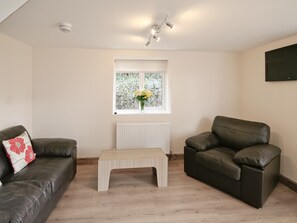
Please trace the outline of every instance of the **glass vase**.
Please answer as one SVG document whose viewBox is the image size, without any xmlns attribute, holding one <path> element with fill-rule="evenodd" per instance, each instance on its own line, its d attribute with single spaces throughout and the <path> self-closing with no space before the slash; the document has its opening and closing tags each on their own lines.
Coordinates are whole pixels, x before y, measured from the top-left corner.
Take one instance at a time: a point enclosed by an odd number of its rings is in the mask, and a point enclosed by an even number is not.
<svg viewBox="0 0 297 223">
<path fill-rule="evenodd" d="M 144 107 L 145 101 L 140 101 L 140 105 L 141 111 L 142 113 L 144 111 Z"/>
</svg>

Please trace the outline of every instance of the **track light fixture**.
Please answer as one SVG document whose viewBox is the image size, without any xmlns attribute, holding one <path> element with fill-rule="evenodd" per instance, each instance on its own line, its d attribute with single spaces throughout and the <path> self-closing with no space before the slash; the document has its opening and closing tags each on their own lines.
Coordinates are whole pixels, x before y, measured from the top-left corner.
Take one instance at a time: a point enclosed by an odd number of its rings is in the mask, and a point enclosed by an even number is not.
<svg viewBox="0 0 297 223">
<path fill-rule="evenodd" d="M 167 21 L 168 15 L 165 16 L 167 17 L 165 17 L 160 25 L 154 24 L 156 25 L 153 25 L 151 30 L 150 33 L 148 40 L 145 44 L 145 47 L 148 47 L 151 42 L 151 40 L 152 38 L 158 42 L 159 40 L 160 42 L 160 36 L 159 36 L 161 32 L 162 27 L 164 23 L 171 29 L 175 28 L 173 27 L 175 26 Z"/>
</svg>

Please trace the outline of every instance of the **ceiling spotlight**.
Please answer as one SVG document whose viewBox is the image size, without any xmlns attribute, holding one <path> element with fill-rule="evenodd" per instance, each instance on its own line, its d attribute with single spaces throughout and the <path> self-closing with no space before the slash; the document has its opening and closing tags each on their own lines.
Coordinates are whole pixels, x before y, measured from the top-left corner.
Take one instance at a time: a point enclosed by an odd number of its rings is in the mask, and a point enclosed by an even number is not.
<svg viewBox="0 0 297 223">
<path fill-rule="evenodd" d="M 151 40 L 152 38 L 158 42 L 160 41 L 160 37 L 159 35 L 161 32 L 162 27 L 164 23 L 171 29 L 175 28 L 173 27 L 175 26 L 167 21 L 168 15 L 163 19 L 163 20 L 161 24 L 159 25 L 154 25 L 152 26 L 148 40 L 145 44 L 146 48 L 151 42 Z"/>
<path fill-rule="evenodd" d="M 69 33 L 71 31 L 72 27 L 73 26 L 69 23 L 60 23 L 58 26 L 60 31 L 64 32 L 65 33 Z"/>
<path fill-rule="evenodd" d="M 153 25 L 153 26 L 151 30 L 151 35 L 153 35 L 154 37 L 155 34 L 160 32 L 160 26 L 156 25 Z"/>
<path fill-rule="evenodd" d="M 176 26 L 166 21 L 166 25 L 171 29 L 172 29 Z"/>
<path fill-rule="evenodd" d="M 160 41 L 160 37 L 155 35 L 153 35 L 153 37 L 158 43 Z"/>
</svg>

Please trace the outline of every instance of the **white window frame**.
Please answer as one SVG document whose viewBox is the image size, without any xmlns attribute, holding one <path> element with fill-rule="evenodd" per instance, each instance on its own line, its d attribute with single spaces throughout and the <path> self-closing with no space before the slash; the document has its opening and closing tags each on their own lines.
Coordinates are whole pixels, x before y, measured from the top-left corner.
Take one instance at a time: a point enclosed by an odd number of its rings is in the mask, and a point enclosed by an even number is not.
<svg viewBox="0 0 297 223">
<path fill-rule="evenodd" d="M 121 70 L 115 68 L 114 71 L 113 92 L 113 114 L 121 115 L 138 114 L 144 115 L 147 114 L 169 114 L 171 113 L 170 109 L 168 83 L 168 75 L 166 70 L 159 70 L 161 71 L 153 70 L 140 70 L 142 69 L 132 71 L 128 69 L 128 70 L 123 69 Z M 145 111 L 141 112 L 139 108 L 137 109 L 127 109 L 117 110 L 116 107 L 116 74 L 119 73 L 130 73 L 128 72 L 134 73 L 138 73 L 140 79 L 139 83 L 139 87 L 141 90 L 144 85 L 144 79 L 145 73 L 162 73 L 163 77 L 163 87 L 162 85 L 163 91 L 163 106 L 158 108 L 152 107 L 145 107 Z M 166 66 L 167 64 L 167 59 L 166 61 Z"/>
</svg>

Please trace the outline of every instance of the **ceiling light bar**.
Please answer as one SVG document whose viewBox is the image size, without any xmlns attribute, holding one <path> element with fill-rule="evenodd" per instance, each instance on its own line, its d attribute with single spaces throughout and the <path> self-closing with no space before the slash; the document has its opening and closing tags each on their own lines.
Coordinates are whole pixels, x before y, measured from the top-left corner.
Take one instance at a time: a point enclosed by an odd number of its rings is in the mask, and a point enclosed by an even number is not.
<svg viewBox="0 0 297 223">
<path fill-rule="evenodd" d="M 171 23 L 167 21 L 168 15 L 166 15 L 166 16 L 163 20 L 161 24 L 159 25 L 156 24 L 152 26 L 148 40 L 145 44 L 145 47 L 148 47 L 151 42 L 152 37 L 155 41 L 159 42 L 160 41 L 160 37 L 159 35 L 161 32 L 162 27 L 164 23 L 171 29 L 175 28 L 173 27 L 175 26 Z"/>
</svg>

